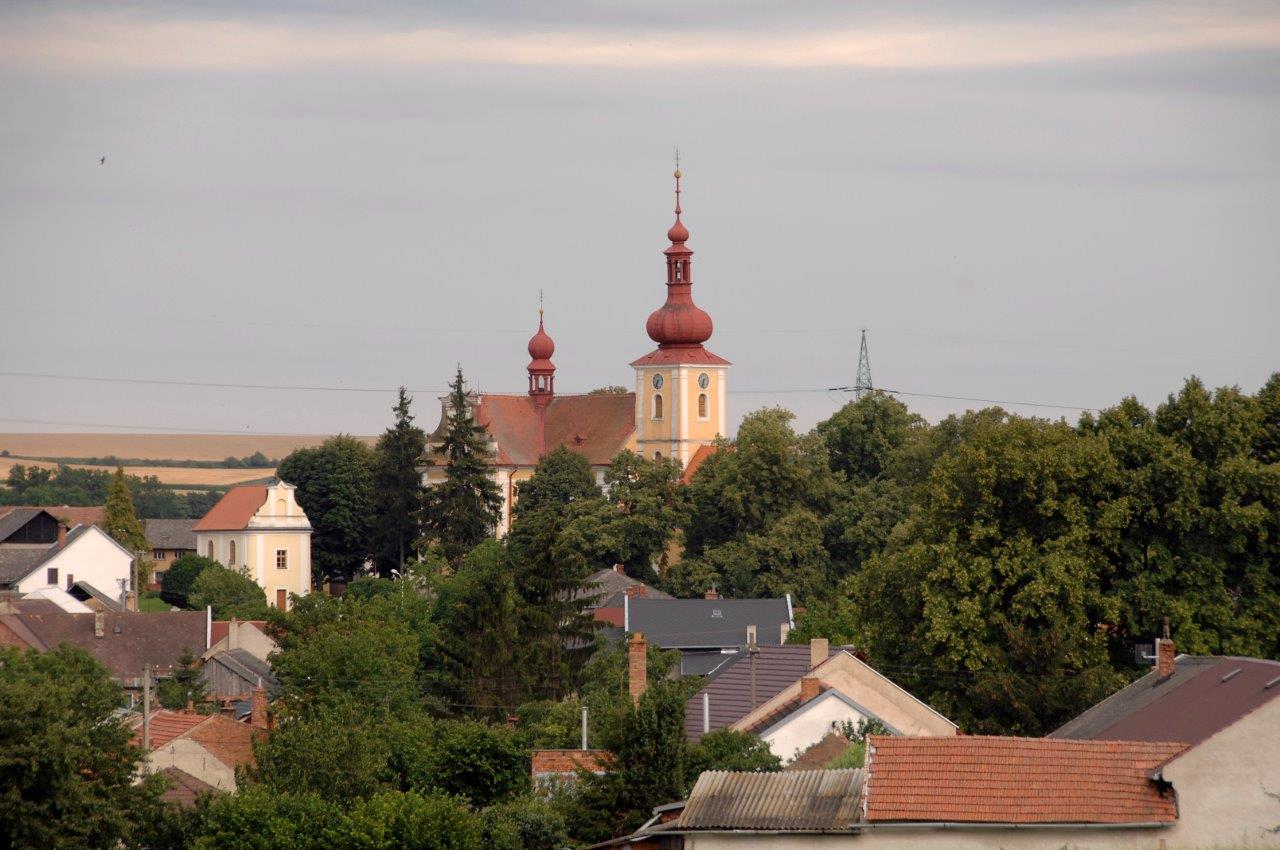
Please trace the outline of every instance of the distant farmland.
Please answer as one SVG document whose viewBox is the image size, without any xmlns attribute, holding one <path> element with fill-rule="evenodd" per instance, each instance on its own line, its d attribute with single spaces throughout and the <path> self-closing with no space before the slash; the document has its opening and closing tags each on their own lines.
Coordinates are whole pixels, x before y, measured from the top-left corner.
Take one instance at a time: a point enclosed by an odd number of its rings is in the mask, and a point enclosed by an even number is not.
<svg viewBox="0 0 1280 850">
<path fill-rule="evenodd" d="M 107 456 L 179 461 L 222 461 L 229 457 L 247 457 L 259 451 L 268 458 L 283 458 L 296 449 L 318 446 L 326 437 L 313 435 L 279 436 L 184 434 L 142 434 L 0 433 L 0 451 L 7 451 L 10 457 L 0 457 L 0 483 L 13 465 L 56 467 L 56 463 L 46 460 L 30 460 L 26 458 L 99 458 Z M 275 472 L 274 468 L 212 468 L 127 466 L 126 472 L 140 477 L 154 474 L 163 484 L 224 486 L 271 477 Z M 114 469 L 110 467 L 71 463 L 77 467 L 91 469 Z M 372 445 L 377 438 L 367 437 L 361 439 Z"/>
</svg>

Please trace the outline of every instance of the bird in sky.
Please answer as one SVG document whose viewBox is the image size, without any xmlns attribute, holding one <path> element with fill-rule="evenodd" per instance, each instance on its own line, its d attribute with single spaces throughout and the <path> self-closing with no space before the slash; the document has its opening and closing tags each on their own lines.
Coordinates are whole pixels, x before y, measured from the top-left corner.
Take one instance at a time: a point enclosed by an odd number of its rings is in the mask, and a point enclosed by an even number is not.
<svg viewBox="0 0 1280 850">
<path fill-rule="evenodd" d="M 105 156 L 104 156 L 100 158 L 100 165 L 104 165 L 105 163 Z"/>
</svg>

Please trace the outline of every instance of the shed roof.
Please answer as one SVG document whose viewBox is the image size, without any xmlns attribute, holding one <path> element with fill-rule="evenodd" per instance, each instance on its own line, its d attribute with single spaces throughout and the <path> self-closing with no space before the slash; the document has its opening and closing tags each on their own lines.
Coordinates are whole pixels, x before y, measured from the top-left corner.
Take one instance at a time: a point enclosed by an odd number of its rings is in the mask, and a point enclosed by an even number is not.
<svg viewBox="0 0 1280 850">
<path fill-rule="evenodd" d="M 644 633 L 649 642 L 663 648 L 708 649 L 739 647 L 746 644 L 748 626 L 755 626 L 757 646 L 779 646 L 783 640 L 781 626 L 793 624 L 790 600 L 785 597 L 768 599 L 660 599 L 632 598 L 627 601 L 627 631 Z"/>
<path fill-rule="evenodd" d="M 762 773 L 746 772 L 707 771 L 700 775 L 677 822 L 677 830 L 752 830 L 835 831 L 855 829 L 859 818 L 859 806 L 864 772 L 859 769 L 841 769 Z"/>
<path fill-rule="evenodd" d="M 179 768 L 171 766 L 158 771 L 159 775 L 164 777 L 169 783 L 166 789 L 161 795 L 161 799 L 166 802 L 175 804 L 181 807 L 192 807 L 199 797 L 217 791 L 215 787 Z"/>
<path fill-rule="evenodd" d="M 1146 741 L 1159 740 L 1176 740 L 1195 745 L 1280 695 L 1280 662 L 1253 658 L 1182 655 L 1176 658 L 1174 674 L 1162 679 L 1154 670 L 1071 720 L 1050 734 L 1049 738 Z"/>
<path fill-rule="evenodd" d="M 230 489 L 194 526 L 193 531 L 210 531 L 241 530 L 247 527 L 249 522 L 266 501 L 268 489 L 262 485 L 242 485 Z"/>
<path fill-rule="evenodd" d="M 983 736 L 911 737 L 868 736 L 866 818 L 867 822 L 1094 823 L 1106 824 L 1172 822 L 1178 817 L 1176 797 L 1169 788 L 1162 789 L 1151 775 L 1161 764 L 1186 749 L 1186 744 L 1162 742 L 1080 741 Z"/>
<path fill-rule="evenodd" d="M 0 507 L 0 543 L 2 543 L 41 513 L 46 512 L 46 509 L 38 507 Z"/>
</svg>

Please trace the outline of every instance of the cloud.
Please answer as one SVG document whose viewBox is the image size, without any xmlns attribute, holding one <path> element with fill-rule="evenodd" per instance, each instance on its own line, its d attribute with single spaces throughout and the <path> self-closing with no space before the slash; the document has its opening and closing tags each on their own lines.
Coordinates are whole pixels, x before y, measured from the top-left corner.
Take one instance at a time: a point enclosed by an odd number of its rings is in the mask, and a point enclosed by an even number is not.
<svg viewBox="0 0 1280 850">
<path fill-rule="evenodd" d="M 619 69 L 740 68 L 775 69 L 842 68 L 889 69 L 979 68 L 1211 49 L 1244 49 L 1280 46 L 1280 5 L 1161 4 L 1077 8 L 1030 17 L 1013 14 L 961 21 L 936 14 L 835 24 L 790 17 L 771 29 L 758 24 L 744 30 L 703 25 L 694 31 L 642 28 L 575 28 L 567 25 L 531 31 L 466 21 L 392 25 L 362 16 L 309 18 L 195 20 L 138 13 L 87 11 L 11 16 L 0 37 L 0 63 L 10 68 L 99 69 L 134 71 L 249 71 L 330 68 L 411 68 L 438 65 L 473 65 Z"/>
</svg>

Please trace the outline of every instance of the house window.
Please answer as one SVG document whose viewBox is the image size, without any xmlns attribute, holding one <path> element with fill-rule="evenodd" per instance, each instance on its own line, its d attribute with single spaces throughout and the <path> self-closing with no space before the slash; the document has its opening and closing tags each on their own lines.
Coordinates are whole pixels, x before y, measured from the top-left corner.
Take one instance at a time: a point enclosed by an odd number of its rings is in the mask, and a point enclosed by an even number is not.
<svg viewBox="0 0 1280 850">
<path fill-rule="evenodd" d="M 288 569 L 288 552 L 284 549 L 278 549 L 276 552 L 276 565 L 277 569 Z"/>
<path fill-rule="evenodd" d="M 214 549 L 214 542 L 211 540 L 207 542 L 207 557 L 212 560 L 215 556 Z"/>
<path fill-rule="evenodd" d="M 704 420 L 708 418 L 708 397 L 706 393 L 702 393 L 698 395 L 697 408 L 697 412 L 698 418 Z"/>
<path fill-rule="evenodd" d="M 47 568 L 47 579 L 46 583 L 51 586 L 56 587 L 58 584 L 58 568 Z"/>
<path fill-rule="evenodd" d="M 74 574 L 68 574 L 66 578 L 66 587 L 69 592 L 74 586 Z"/>
<path fill-rule="evenodd" d="M 234 566 L 236 563 L 236 542 L 233 540 L 229 541 L 228 554 L 228 566 Z"/>
<path fill-rule="evenodd" d="M 164 550 L 158 549 L 153 550 L 153 560 L 161 561 L 165 559 L 165 554 Z"/>
<path fill-rule="evenodd" d="M 653 401 L 653 414 L 652 418 L 655 420 L 659 420 L 663 419 L 663 396 L 655 394 Z"/>
</svg>

